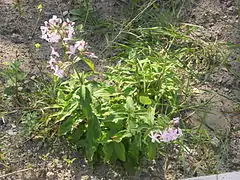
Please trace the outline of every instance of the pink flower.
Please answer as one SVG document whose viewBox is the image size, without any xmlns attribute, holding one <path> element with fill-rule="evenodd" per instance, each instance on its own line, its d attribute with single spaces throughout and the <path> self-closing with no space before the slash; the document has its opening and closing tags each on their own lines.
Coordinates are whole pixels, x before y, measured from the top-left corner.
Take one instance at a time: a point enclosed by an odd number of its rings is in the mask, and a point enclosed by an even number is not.
<svg viewBox="0 0 240 180">
<path fill-rule="evenodd" d="M 90 52 L 85 52 L 84 54 L 88 56 L 90 58 L 98 58 L 94 53 Z"/>
<path fill-rule="evenodd" d="M 46 20 L 44 23 L 46 27 L 48 26 L 48 22 Z"/>
<path fill-rule="evenodd" d="M 174 129 L 170 127 L 170 128 L 164 130 L 163 132 L 159 130 L 158 132 L 160 133 L 155 132 L 151 131 L 149 136 L 152 140 L 153 144 L 156 140 L 156 142 L 160 143 L 160 141 L 164 142 L 168 142 L 176 140 L 178 137 L 182 135 L 182 130 L 180 128 L 176 129 Z"/>
<path fill-rule="evenodd" d="M 178 124 L 180 120 L 180 118 L 178 117 L 174 118 L 173 117 L 173 122 L 174 124 Z"/>
<path fill-rule="evenodd" d="M 57 57 L 60 57 L 59 53 L 55 51 L 55 50 L 51 45 L 51 51 L 52 49 L 51 54 L 52 57 L 53 55 Z"/>
<path fill-rule="evenodd" d="M 155 133 L 152 131 L 151 131 L 149 136 L 152 140 L 153 144 L 155 141 L 159 143 L 161 142 L 159 141 L 158 138 L 160 135 L 155 132 Z"/>
<path fill-rule="evenodd" d="M 160 141 L 167 142 L 175 140 L 181 135 L 183 134 L 179 134 L 183 132 L 179 130 L 182 130 L 179 128 L 180 129 L 176 129 L 168 128 L 168 129 L 163 131 L 163 134 L 161 131 Z"/>
<path fill-rule="evenodd" d="M 62 27 L 67 27 L 65 26 L 73 27 L 75 24 L 75 22 L 71 21 L 67 18 L 65 22 L 62 23 Z"/>
<path fill-rule="evenodd" d="M 181 136 L 182 135 L 182 131 L 178 126 L 178 135 Z"/>
<path fill-rule="evenodd" d="M 40 37 L 43 39 L 44 39 L 49 42 L 49 39 L 47 34 L 44 34 Z"/>
<path fill-rule="evenodd" d="M 59 40 L 63 38 L 64 41 L 72 40 L 74 33 L 74 25 L 75 23 L 71 21 L 68 18 L 66 22 L 62 22 L 62 19 L 57 17 L 58 16 L 54 15 L 53 16 L 48 22 L 46 21 L 44 22 L 45 26 L 41 26 L 40 28 L 42 32 L 42 39 L 44 39 L 49 42 L 59 42 Z"/>
<path fill-rule="evenodd" d="M 50 57 L 50 61 L 47 63 L 49 64 L 51 69 L 54 70 L 56 69 L 56 65 L 57 63 L 56 59 L 51 56 Z"/>
<path fill-rule="evenodd" d="M 62 69 L 61 70 L 57 64 L 55 70 L 54 75 L 58 76 L 59 78 L 63 78 L 64 76 L 64 71 Z"/>
<path fill-rule="evenodd" d="M 69 55 L 74 55 L 76 50 L 76 47 L 74 45 L 70 45 L 69 48 L 69 50 L 65 53 Z"/>
<path fill-rule="evenodd" d="M 83 40 L 79 41 L 78 40 L 75 44 L 76 48 L 80 51 L 84 51 L 85 50 L 86 42 Z"/>
<path fill-rule="evenodd" d="M 40 27 L 42 34 L 46 34 L 48 30 L 48 27 L 44 26 L 42 26 Z"/>
<path fill-rule="evenodd" d="M 54 16 L 50 19 L 49 20 L 49 24 L 52 25 L 56 25 L 58 23 L 62 23 L 62 19 L 61 18 L 57 18 L 57 16 L 56 15 L 52 15 Z"/>
<path fill-rule="evenodd" d="M 74 44 L 76 45 L 70 45 L 68 51 L 66 53 L 70 55 L 74 55 L 76 52 L 76 50 L 82 51 L 86 50 L 85 49 L 86 42 L 83 40 L 79 41 L 78 41 Z M 93 53 L 88 52 L 84 53 L 89 56 L 96 57 Z"/>
<path fill-rule="evenodd" d="M 75 25 L 75 22 L 71 21 L 67 18 L 66 21 L 68 25 L 73 26 Z"/>
<path fill-rule="evenodd" d="M 48 36 L 48 42 L 55 42 L 53 43 L 59 42 L 60 38 L 61 40 L 61 35 L 56 32 L 51 32 L 53 33 L 49 33 Z"/>
<path fill-rule="evenodd" d="M 71 21 L 68 19 L 67 18 L 66 22 L 63 22 L 62 27 L 63 30 L 64 28 L 66 35 L 66 36 L 63 40 L 65 41 L 72 40 L 73 34 L 75 34 L 74 29 L 74 25 L 75 23 Z"/>
<path fill-rule="evenodd" d="M 49 30 L 48 27 L 42 26 L 40 28 L 42 33 L 42 37 L 41 38 L 46 40 L 49 41 L 49 39 L 47 34 Z"/>
<path fill-rule="evenodd" d="M 63 39 L 65 41 L 72 40 L 73 34 L 74 34 L 74 30 L 66 30 L 65 33 L 66 31 L 66 35 L 67 37 Z"/>
</svg>

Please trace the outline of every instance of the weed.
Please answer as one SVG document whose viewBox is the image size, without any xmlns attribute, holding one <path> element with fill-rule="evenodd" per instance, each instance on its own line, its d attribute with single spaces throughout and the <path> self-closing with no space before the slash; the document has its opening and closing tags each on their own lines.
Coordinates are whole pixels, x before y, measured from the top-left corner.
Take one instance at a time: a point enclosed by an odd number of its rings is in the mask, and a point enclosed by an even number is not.
<svg viewBox="0 0 240 180">
<path fill-rule="evenodd" d="M 22 94 L 24 91 L 24 81 L 27 75 L 24 71 L 20 68 L 21 64 L 19 60 L 17 60 L 12 62 L 11 62 L 8 67 L 4 69 L 1 73 L 1 74 L 5 81 L 6 82 L 4 86 L 4 94 L 9 98 L 10 98 L 16 102 L 20 107 L 23 102 L 23 98 Z"/>
</svg>

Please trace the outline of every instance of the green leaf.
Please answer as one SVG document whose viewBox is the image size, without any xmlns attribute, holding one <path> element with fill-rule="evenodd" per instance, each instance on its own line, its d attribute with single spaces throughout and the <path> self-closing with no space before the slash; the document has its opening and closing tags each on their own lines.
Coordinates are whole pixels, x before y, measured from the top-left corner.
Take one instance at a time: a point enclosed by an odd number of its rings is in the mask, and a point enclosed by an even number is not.
<svg viewBox="0 0 240 180">
<path fill-rule="evenodd" d="M 14 86 L 8 86 L 10 87 L 6 87 L 4 90 L 4 94 L 8 95 L 9 96 L 14 94 L 15 88 Z"/>
<path fill-rule="evenodd" d="M 84 114 L 87 118 L 88 120 L 92 114 L 91 101 L 92 103 L 91 95 L 89 90 L 86 86 L 82 85 L 80 89 L 80 100 Z"/>
<path fill-rule="evenodd" d="M 114 150 L 117 156 L 117 158 L 121 160 L 122 161 L 126 161 L 125 153 L 125 149 L 124 144 L 120 142 L 121 143 L 118 143 L 114 142 Z"/>
<path fill-rule="evenodd" d="M 94 93 L 94 97 L 110 97 L 111 95 L 111 93 L 110 93 L 106 90 L 102 88 L 93 92 Z"/>
<path fill-rule="evenodd" d="M 120 131 L 116 134 L 114 135 L 115 137 L 114 141 L 117 142 L 121 142 L 122 140 L 123 139 L 127 137 L 132 137 L 132 134 L 130 133 L 126 130 L 121 130 L 123 131 Z"/>
<path fill-rule="evenodd" d="M 113 153 L 114 147 L 113 143 L 108 143 L 106 144 L 105 144 L 103 148 L 104 156 L 104 161 L 105 163 L 110 161 L 111 158 Z"/>
<path fill-rule="evenodd" d="M 147 116 L 146 121 L 147 119 L 146 123 L 152 126 L 154 125 L 155 113 L 155 108 L 151 107 L 149 107 L 147 111 Z"/>
<path fill-rule="evenodd" d="M 148 148 L 149 148 L 148 151 L 148 156 L 150 160 L 153 160 L 156 156 L 157 148 L 157 144 L 155 143 L 150 142 Z"/>
<path fill-rule="evenodd" d="M 127 156 L 128 157 L 126 163 L 124 163 L 125 170 L 126 168 L 129 174 L 130 175 L 134 176 L 136 172 L 138 163 L 138 160 L 130 151 Z"/>
<path fill-rule="evenodd" d="M 137 133 L 131 142 L 129 146 L 130 146 L 127 154 L 127 161 L 124 165 L 126 169 L 128 169 L 129 172 L 133 174 L 136 170 L 138 164 L 139 158 L 139 152 L 141 149 L 141 133 L 138 134 Z"/>
<path fill-rule="evenodd" d="M 123 90 L 123 92 L 125 96 L 129 96 L 133 94 L 137 89 L 138 88 L 128 87 L 127 88 Z"/>
<path fill-rule="evenodd" d="M 71 10 L 70 11 L 70 15 L 81 16 L 82 14 L 82 13 L 81 9 L 73 9 Z"/>
<path fill-rule="evenodd" d="M 77 128 L 72 130 L 71 134 L 68 136 L 68 140 L 72 142 L 77 144 L 77 145 L 82 147 L 84 145 L 82 144 L 81 143 L 82 136 L 86 130 L 86 128 L 85 124 L 81 124 L 80 126 L 79 124 Z M 81 118 L 80 120 L 76 120 L 75 123 L 75 125 L 77 121 L 78 125 L 81 121 L 82 122 Z"/>
<path fill-rule="evenodd" d="M 81 18 L 78 16 L 73 16 L 69 18 L 71 19 L 69 20 L 73 21 L 77 21 Z"/>
<path fill-rule="evenodd" d="M 151 105 L 152 104 L 152 100 L 147 96 L 140 96 L 139 99 L 142 104 L 147 105 Z"/>
<path fill-rule="evenodd" d="M 135 109 L 134 104 L 132 97 L 130 97 L 128 96 L 126 100 L 126 105 L 125 106 L 126 110 L 130 112 L 134 112 Z"/>
<path fill-rule="evenodd" d="M 86 64 L 90 67 L 92 71 L 95 71 L 95 68 L 93 62 L 89 59 L 84 59 L 86 58 L 83 59 Z"/>
<path fill-rule="evenodd" d="M 74 118 L 69 118 L 60 126 L 59 133 L 60 136 L 65 135 L 72 130 L 72 127 L 75 121 Z"/>
<path fill-rule="evenodd" d="M 233 44 L 229 43 L 228 45 L 230 49 L 240 49 L 240 44 Z"/>
<path fill-rule="evenodd" d="M 99 138 L 101 130 L 100 127 L 99 122 L 96 116 L 94 115 L 92 115 L 88 121 L 88 126 L 86 136 L 86 142 L 85 146 L 86 148 L 86 154 L 89 161 L 91 162 L 93 159 L 94 152 L 97 150 L 97 139 Z"/>
<path fill-rule="evenodd" d="M 55 122 L 58 123 L 56 122 L 61 122 L 61 121 L 65 120 L 66 117 L 70 116 L 73 112 L 74 111 L 76 110 L 79 104 L 77 103 L 79 102 L 74 102 L 76 103 L 70 104 L 72 105 L 68 108 L 63 112 L 62 112 L 59 114 L 57 115 L 61 115 L 61 118 L 60 119 Z"/>
</svg>

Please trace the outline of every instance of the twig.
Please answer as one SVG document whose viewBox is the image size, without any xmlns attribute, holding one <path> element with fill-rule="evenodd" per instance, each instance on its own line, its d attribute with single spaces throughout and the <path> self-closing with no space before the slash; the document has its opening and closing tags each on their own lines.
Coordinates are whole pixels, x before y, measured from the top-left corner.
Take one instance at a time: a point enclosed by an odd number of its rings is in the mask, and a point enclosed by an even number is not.
<svg viewBox="0 0 240 180">
<path fill-rule="evenodd" d="M 14 174 L 26 171 L 31 170 L 33 169 L 31 168 L 27 168 L 29 169 L 24 169 L 12 172 L 13 173 L 10 173 L 0 176 L 0 178 L 3 178 Z"/>
</svg>

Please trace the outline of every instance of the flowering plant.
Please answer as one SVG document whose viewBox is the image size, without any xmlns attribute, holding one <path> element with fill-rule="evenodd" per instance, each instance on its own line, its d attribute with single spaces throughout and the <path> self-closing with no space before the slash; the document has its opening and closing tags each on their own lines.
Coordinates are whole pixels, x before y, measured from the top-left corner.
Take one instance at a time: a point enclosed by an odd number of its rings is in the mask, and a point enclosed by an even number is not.
<svg viewBox="0 0 240 180">
<path fill-rule="evenodd" d="M 70 60 L 71 65 L 72 64 L 77 60 L 79 60 L 81 56 L 85 56 L 91 59 L 92 58 L 98 58 L 95 54 L 89 51 L 89 47 L 85 41 L 84 40 L 76 41 L 74 43 L 73 35 L 75 34 L 74 29 L 74 24 L 76 24 L 68 19 L 64 21 L 60 18 L 59 18 L 55 15 L 53 15 L 53 17 L 47 21 L 44 22 L 45 25 L 40 27 L 42 34 L 41 38 L 49 42 L 50 43 L 61 43 L 61 47 L 64 49 L 64 53 L 65 61 L 63 62 L 60 60 L 56 60 L 58 59 L 62 59 L 57 51 L 51 45 L 51 54 L 50 59 L 48 63 L 50 68 L 54 71 L 54 75 L 59 77 L 60 78 L 64 77 L 64 70 L 61 68 L 64 67 L 63 63 L 67 64 Z M 84 60 L 89 66 L 89 61 Z M 90 68 L 94 70 L 94 68 L 91 64 Z"/>
<path fill-rule="evenodd" d="M 176 140 L 178 137 L 182 135 L 182 131 L 178 126 L 177 130 L 176 128 L 169 127 L 169 128 L 164 130 L 163 132 L 160 130 L 153 132 L 155 131 L 151 131 L 149 136 L 152 140 L 153 144 L 155 142 L 160 143 L 160 141 L 164 142 L 168 142 Z M 179 122 L 179 117 L 175 118 L 173 118 L 173 121 L 175 124 Z"/>
<path fill-rule="evenodd" d="M 117 160 L 123 161 L 128 169 L 135 168 L 138 164 L 142 154 L 147 150 L 150 159 L 155 158 L 157 150 L 164 151 L 164 149 L 159 149 L 160 146 L 166 146 L 171 143 L 177 143 L 183 136 L 178 117 L 172 119 L 168 118 L 176 114 L 176 110 L 177 98 L 172 98 L 172 96 L 177 97 L 181 88 L 180 81 L 181 77 L 176 71 L 180 65 L 179 61 L 175 59 L 170 59 L 152 51 L 146 51 L 142 45 L 137 45 L 126 50 L 126 54 L 121 57 L 124 61 L 124 63 L 119 62 L 115 67 L 108 67 L 107 72 L 103 73 L 103 80 L 100 82 L 91 80 L 91 74 L 79 72 L 75 69 L 75 73 L 70 77 L 62 82 L 57 89 L 55 104 L 50 107 L 55 109 L 47 117 L 45 122 L 56 124 L 58 131 L 58 135 L 67 137 L 70 142 L 84 149 L 89 162 L 93 161 L 96 154 L 103 155 L 104 162 L 113 162 Z M 64 64 L 71 63 L 72 65 L 80 59 L 90 58 L 97 58 L 94 53 L 90 52 L 87 43 L 83 40 L 77 41 L 73 38 L 74 34 L 74 23 L 68 20 L 64 21 L 56 16 L 44 24 L 46 25 L 41 27 L 42 34 L 42 38 L 50 43 L 59 43 L 64 52 L 62 61 L 61 55 L 55 48 L 51 46 L 51 55 L 48 63 L 50 68 L 54 71 L 54 75 L 60 78 L 64 77 Z M 91 67 L 90 61 L 84 61 Z M 161 76 L 165 78 L 158 78 Z"/>
</svg>

